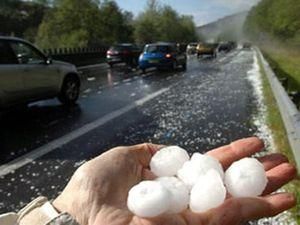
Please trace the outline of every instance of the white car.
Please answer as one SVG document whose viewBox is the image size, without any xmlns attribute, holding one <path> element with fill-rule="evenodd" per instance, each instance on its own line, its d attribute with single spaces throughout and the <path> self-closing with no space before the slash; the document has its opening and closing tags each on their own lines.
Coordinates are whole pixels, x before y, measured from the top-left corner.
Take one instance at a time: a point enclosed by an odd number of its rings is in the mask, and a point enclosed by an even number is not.
<svg viewBox="0 0 300 225">
<path fill-rule="evenodd" d="M 26 104 L 34 101 L 57 97 L 63 104 L 72 105 L 77 101 L 80 91 L 80 78 L 77 70 L 75 66 L 66 62 L 53 61 L 47 57 L 39 50 L 27 41 L 18 38 L 6 37 L 0 37 L 0 109 L 8 108 L 9 107 L 20 104 Z"/>
</svg>

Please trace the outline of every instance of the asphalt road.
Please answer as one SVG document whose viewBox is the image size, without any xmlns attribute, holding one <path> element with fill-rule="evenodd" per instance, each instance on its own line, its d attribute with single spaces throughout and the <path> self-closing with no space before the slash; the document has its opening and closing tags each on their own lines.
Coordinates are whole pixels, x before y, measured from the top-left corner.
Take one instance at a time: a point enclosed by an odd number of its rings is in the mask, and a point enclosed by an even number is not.
<svg viewBox="0 0 300 225">
<path fill-rule="evenodd" d="M 221 55 L 216 59 L 207 58 L 199 60 L 194 57 L 189 58 L 187 71 L 160 71 L 152 70 L 143 75 L 122 65 L 112 69 L 101 66 L 82 68 L 82 92 L 77 106 L 70 109 L 61 106 L 57 100 L 50 100 L 34 103 L 23 109 L 15 110 L 4 115 L 1 122 L 0 139 L 0 213 L 11 210 L 15 211 L 37 196 L 42 195 L 53 198 L 61 191 L 74 171 L 85 161 L 115 146 L 122 145 L 129 145 L 145 142 L 179 145 L 191 152 L 204 152 L 237 139 L 253 135 L 256 131 L 256 127 L 251 123 L 251 118 L 256 109 L 251 85 L 247 79 L 247 72 L 252 68 L 253 58 L 253 51 L 235 51 Z"/>
</svg>

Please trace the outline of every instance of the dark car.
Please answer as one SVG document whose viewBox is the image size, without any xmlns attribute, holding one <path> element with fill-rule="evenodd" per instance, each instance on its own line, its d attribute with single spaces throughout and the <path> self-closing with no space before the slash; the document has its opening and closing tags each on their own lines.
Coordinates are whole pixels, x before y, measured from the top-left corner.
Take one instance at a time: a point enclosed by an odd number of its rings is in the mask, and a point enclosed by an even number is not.
<svg viewBox="0 0 300 225">
<path fill-rule="evenodd" d="M 22 39 L 9 37 L 0 37 L 0 110 L 12 107 L 12 106 L 25 104 L 40 100 L 57 97 L 63 104 L 72 105 L 77 101 L 80 90 L 80 78 L 77 70 L 75 66 L 71 64 L 63 62 L 52 60 L 46 56 L 34 46 L 28 42 Z"/>
<path fill-rule="evenodd" d="M 183 66 L 181 67 L 185 70 L 186 69 L 187 59 L 186 52 L 186 48 L 182 47 L 182 48 L 176 44 L 172 43 L 156 43 L 152 44 L 147 44 L 145 47 L 143 52 L 140 56 L 139 61 L 139 66 L 140 68 L 144 73 L 147 68 L 155 67 L 156 68 L 170 68 L 175 70 L 178 66 Z"/>
<path fill-rule="evenodd" d="M 138 59 L 141 52 L 141 49 L 137 46 L 134 44 L 126 43 L 122 43 L 124 44 L 118 44 L 111 47 L 107 52 L 107 58 L 106 56 L 107 63 L 111 66 L 109 67 L 113 67 L 114 64 L 121 63 L 125 63 L 130 66 L 132 66 L 134 67 L 138 65 Z"/>
<path fill-rule="evenodd" d="M 221 43 L 219 46 L 218 51 L 221 52 L 228 52 L 232 50 L 232 45 L 228 42 L 223 42 L 225 43 Z"/>
<path fill-rule="evenodd" d="M 243 45 L 243 49 L 251 49 L 252 48 L 252 44 L 249 42 L 244 42 Z"/>
</svg>

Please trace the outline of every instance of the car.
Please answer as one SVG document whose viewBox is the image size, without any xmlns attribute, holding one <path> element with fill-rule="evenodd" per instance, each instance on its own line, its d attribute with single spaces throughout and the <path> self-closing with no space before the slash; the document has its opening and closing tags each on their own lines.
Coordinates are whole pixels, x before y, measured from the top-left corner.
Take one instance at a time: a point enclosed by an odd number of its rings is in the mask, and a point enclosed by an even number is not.
<svg viewBox="0 0 300 225">
<path fill-rule="evenodd" d="M 185 70 L 186 70 L 187 64 L 187 58 L 185 48 L 181 48 L 181 46 L 173 43 L 169 43 L 159 42 L 161 43 L 157 43 L 147 44 L 144 48 L 143 53 L 140 55 L 139 60 L 139 68 L 143 71 L 141 72 L 145 73 L 147 68 L 156 68 L 160 69 L 163 68 L 167 68 L 175 70 L 178 66 L 180 66 Z"/>
<path fill-rule="evenodd" d="M 187 54 L 195 54 L 196 52 L 196 50 L 198 43 L 194 42 L 193 43 L 189 43 L 187 46 Z"/>
<path fill-rule="evenodd" d="M 5 109 L 14 106 L 27 104 L 36 101 L 57 97 L 64 105 L 74 105 L 78 98 L 80 91 L 80 77 L 76 68 L 74 65 L 67 63 L 53 60 L 45 55 L 32 44 L 22 39 L 11 37 L 6 37 L 0 36 L 0 109 Z"/>
<path fill-rule="evenodd" d="M 226 52 L 226 53 L 232 50 L 232 47 L 230 43 L 228 42 L 224 42 L 220 44 L 218 50 L 220 52 Z"/>
<path fill-rule="evenodd" d="M 242 46 L 244 50 L 245 49 L 251 49 L 252 47 L 252 43 L 248 42 L 244 42 Z"/>
<path fill-rule="evenodd" d="M 106 60 L 110 67 L 112 68 L 114 64 L 122 63 L 126 63 L 129 66 L 136 67 L 138 64 L 138 60 L 140 53 L 141 55 L 141 50 L 137 45 L 130 43 L 119 43 L 121 44 L 117 44 L 110 47 L 106 54 Z"/>
<path fill-rule="evenodd" d="M 214 58 L 218 57 L 217 56 L 218 48 L 219 48 L 219 44 L 217 43 L 199 43 L 197 46 L 197 57 L 199 58 L 204 55 L 209 55 Z"/>
</svg>

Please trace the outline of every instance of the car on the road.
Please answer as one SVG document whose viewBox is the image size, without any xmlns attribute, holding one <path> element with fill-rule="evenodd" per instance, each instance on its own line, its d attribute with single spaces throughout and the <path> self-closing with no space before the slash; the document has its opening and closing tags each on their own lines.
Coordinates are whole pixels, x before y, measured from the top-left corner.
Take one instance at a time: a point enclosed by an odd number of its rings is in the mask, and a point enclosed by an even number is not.
<svg viewBox="0 0 300 225">
<path fill-rule="evenodd" d="M 195 54 L 196 52 L 196 50 L 198 43 L 194 42 L 193 43 L 189 43 L 187 46 L 187 54 Z"/>
<path fill-rule="evenodd" d="M 129 66 L 136 67 L 138 64 L 139 55 L 141 54 L 141 48 L 134 44 L 130 43 L 119 43 L 121 44 L 117 44 L 110 47 L 106 54 L 106 60 L 110 67 L 113 67 L 114 64 L 122 63 L 126 63 Z"/>
<path fill-rule="evenodd" d="M 199 43 L 197 46 L 197 57 L 199 58 L 204 55 L 209 55 L 214 58 L 218 57 L 217 56 L 218 48 L 219 48 L 219 44 L 217 43 Z"/>
<path fill-rule="evenodd" d="M 67 63 L 53 60 L 45 55 L 33 45 L 22 39 L 10 37 L 0 37 L 0 109 L 4 109 L 12 106 L 21 105 L 40 100 L 57 97 L 63 103 L 67 105 L 72 105 L 77 101 L 80 91 L 80 78 L 76 68 L 74 65 Z"/>
<path fill-rule="evenodd" d="M 180 45 L 178 45 L 174 43 L 168 43 L 160 42 L 162 43 L 157 43 L 147 44 L 144 48 L 144 50 L 139 59 L 139 67 L 142 71 L 144 74 L 147 68 L 157 68 L 159 69 L 164 68 L 169 68 L 173 70 L 174 70 L 179 66 L 181 66 L 185 71 L 187 64 L 187 58 L 185 48 L 181 48 Z"/>
<path fill-rule="evenodd" d="M 218 50 L 220 52 L 226 52 L 226 53 L 232 50 L 232 47 L 230 43 L 228 42 L 224 42 L 220 43 Z"/>
<path fill-rule="evenodd" d="M 252 48 L 252 44 L 249 42 L 244 42 L 242 46 L 244 50 L 245 49 L 251 49 Z"/>
</svg>

